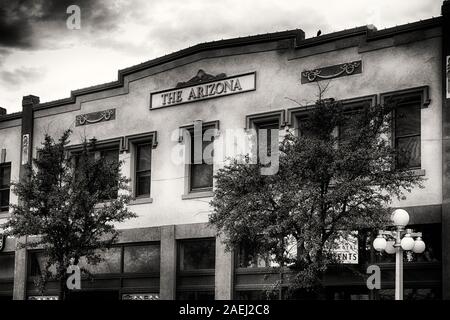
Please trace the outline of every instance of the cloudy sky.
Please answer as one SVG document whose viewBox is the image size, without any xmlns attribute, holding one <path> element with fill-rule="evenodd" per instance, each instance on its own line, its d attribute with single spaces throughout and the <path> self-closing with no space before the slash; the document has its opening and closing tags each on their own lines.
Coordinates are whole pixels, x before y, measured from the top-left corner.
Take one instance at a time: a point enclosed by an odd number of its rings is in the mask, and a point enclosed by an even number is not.
<svg viewBox="0 0 450 320">
<path fill-rule="evenodd" d="M 441 0 L 227 0 L 110 0 L 106 1 L 92 0 L 0 0 L 0 107 L 7 108 L 8 113 L 20 111 L 22 95 L 32 94 L 40 96 L 42 102 L 68 97 L 72 90 L 116 80 L 118 70 L 201 42 L 299 28 L 304 30 L 307 37 L 313 37 L 320 28 L 322 34 L 372 23 L 379 29 L 440 15 Z M 81 8 L 81 29 L 67 29 L 66 22 L 68 16 L 66 10 L 73 3 Z"/>
</svg>

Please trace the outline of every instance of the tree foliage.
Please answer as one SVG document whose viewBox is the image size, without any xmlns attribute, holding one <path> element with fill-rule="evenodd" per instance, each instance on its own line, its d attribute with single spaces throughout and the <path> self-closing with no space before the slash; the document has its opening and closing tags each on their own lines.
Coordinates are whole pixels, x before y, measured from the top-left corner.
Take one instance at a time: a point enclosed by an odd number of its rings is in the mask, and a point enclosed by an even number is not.
<svg viewBox="0 0 450 320">
<path fill-rule="evenodd" d="M 255 254 L 268 254 L 282 267 L 289 267 L 292 272 L 287 284 L 294 290 L 316 292 L 321 286 L 322 278 L 329 266 L 337 262 L 330 250 L 342 236 L 346 237 L 351 231 L 378 227 L 386 224 L 389 207 L 393 198 L 404 198 L 404 194 L 417 186 L 422 187 L 421 178 L 406 170 L 395 170 L 397 153 L 389 140 L 392 105 L 380 105 L 359 110 L 347 110 L 338 102 L 332 99 L 318 100 L 314 107 L 307 110 L 307 117 L 299 123 L 300 134 L 287 133 L 279 147 L 279 171 L 272 175 L 261 175 L 260 165 L 234 161 L 217 172 L 215 194 L 211 204 L 214 209 L 209 222 L 224 234 L 228 248 L 246 247 L 252 248 Z M 296 242 L 297 255 L 290 254 L 288 243 Z"/>
<path fill-rule="evenodd" d="M 90 262 L 95 264 L 101 260 L 100 253 L 102 249 L 108 248 L 116 241 L 118 233 L 113 224 L 136 216 L 125 207 L 130 198 L 124 191 L 128 190 L 128 180 L 120 174 L 120 161 L 111 161 L 101 158 L 96 159 L 94 155 L 96 148 L 95 139 L 90 142 L 85 140 L 80 151 L 76 153 L 69 153 L 67 148 L 71 131 L 67 129 L 57 142 L 47 133 L 32 165 L 27 166 L 25 175 L 19 182 L 13 183 L 13 190 L 19 199 L 19 204 L 12 204 L 12 216 L 3 227 L 7 229 L 9 234 L 17 238 L 29 236 L 25 246 L 29 248 L 41 247 L 48 258 L 43 276 L 44 284 L 49 276 L 60 281 L 61 299 L 65 298 L 66 288 L 65 283 L 67 267 L 72 263 L 77 264 L 80 258 L 84 257 Z"/>
</svg>

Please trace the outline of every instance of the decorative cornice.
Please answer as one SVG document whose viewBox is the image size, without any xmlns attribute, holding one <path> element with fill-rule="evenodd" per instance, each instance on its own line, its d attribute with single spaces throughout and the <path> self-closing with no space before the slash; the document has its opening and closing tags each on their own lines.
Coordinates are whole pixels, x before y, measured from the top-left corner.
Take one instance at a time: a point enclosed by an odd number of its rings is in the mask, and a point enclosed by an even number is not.
<svg viewBox="0 0 450 320">
<path fill-rule="evenodd" d="M 211 50 L 235 47 L 273 41 L 292 40 L 294 48 L 299 49 L 315 46 L 330 42 L 343 40 L 343 39 L 355 36 L 363 36 L 368 41 L 376 40 L 387 37 L 391 37 L 402 33 L 442 26 L 443 19 L 442 16 L 433 18 L 382 30 L 377 31 L 364 26 L 322 35 L 317 37 L 305 39 L 304 32 L 299 29 L 253 36 L 244 37 L 222 40 L 198 44 L 194 46 L 133 66 L 118 71 L 118 80 L 72 91 L 70 97 L 58 100 L 42 103 L 33 107 L 34 110 L 42 110 L 75 103 L 78 96 L 109 90 L 120 88 L 124 86 L 124 79 L 127 75 L 170 62 L 195 54 Z M 12 117 L 6 116 L 9 121 L 12 118 L 19 118 L 21 114 Z M 5 121 L 5 116 L 1 116 L 0 121 Z"/>
<path fill-rule="evenodd" d="M 176 86 L 176 88 L 185 87 L 200 84 L 206 82 L 210 82 L 219 80 L 223 79 L 227 77 L 225 73 L 221 73 L 215 76 L 210 74 L 207 74 L 204 70 L 200 69 L 197 73 L 197 75 L 185 82 L 178 82 Z"/>
<path fill-rule="evenodd" d="M 362 60 L 357 60 L 359 61 L 354 61 L 337 65 L 330 66 L 316 69 L 303 71 L 301 75 L 301 83 L 308 83 L 323 80 L 327 80 L 340 77 L 349 75 L 358 74 L 362 72 Z"/>
<path fill-rule="evenodd" d="M 104 121 L 114 120 L 115 118 L 115 109 L 109 109 L 107 110 L 79 115 L 76 116 L 76 126 L 80 126 L 97 123 Z"/>
</svg>

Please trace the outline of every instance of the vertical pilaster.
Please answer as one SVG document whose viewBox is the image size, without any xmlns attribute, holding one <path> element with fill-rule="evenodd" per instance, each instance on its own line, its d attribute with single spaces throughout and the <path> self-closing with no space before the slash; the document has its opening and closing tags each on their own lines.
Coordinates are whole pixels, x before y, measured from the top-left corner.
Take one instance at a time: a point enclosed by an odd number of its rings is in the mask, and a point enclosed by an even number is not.
<svg viewBox="0 0 450 320">
<path fill-rule="evenodd" d="M 448 82 L 449 75 L 447 70 L 447 56 L 450 56 L 450 1 L 444 1 L 442 7 L 443 24 L 442 45 L 442 64 L 441 68 L 442 72 L 442 137 L 443 144 L 442 149 L 443 177 L 443 184 L 442 221 L 442 288 L 442 295 L 443 299 L 450 299 L 450 104 Z"/>
<path fill-rule="evenodd" d="M 233 289 L 234 265 L 233 252 L 225 251 L 225 245 L 222 241 L 221 236 L 216 236 L 216 253 L 215 276 L 215 300 L 229 300 L 233 299 Z"/>
<path fill-rule="evenodd" d="M 165 300 L 175 300 L 176 296 L 176 263 L 177 261 L 176 256 L 177 252 L 176 247 L 175 228 L 174 224 L 169 226 L 161 226 L 161 239 L 160 244 L 161 248 L 160 271 L 160 299 Z"/>
<path fill-rule="evenodd" d="M 450 95 L 448 85 L 449 77 L 449 71 L 447 71 L 448 63 L 448 56 L 450 56 L 450 1 L 444 1 L 442 7 L 443 24 L 442 45 L 442 64 L 441 68 L 442 72 L 442 136 L 443 143 L 442 150 L 443 176 L 443 184 L 442 221 L 442 276 L 443 286 L 442 295 L 443 299 L 450 299 L 450 99 Z"/>
<path fill-rule="evenodd" d="M 27 96 L 24 96 L 22 102 L 22 121 L 20 155 L 20 166 L 19 175 L 20 179 L 24 179 L 26 175 L 26 165 L 30 163 L 32 159 L 33 123 L 33 106 L 39 104 L 39 97 L 31 95 Z M 13 298 L 15 300 L 22 300 L 26 299 L 27 267 L 27 250 L 21 246 L 27 242 L 26 236 L 16 240 L 15 264 Z"/>
</svg>

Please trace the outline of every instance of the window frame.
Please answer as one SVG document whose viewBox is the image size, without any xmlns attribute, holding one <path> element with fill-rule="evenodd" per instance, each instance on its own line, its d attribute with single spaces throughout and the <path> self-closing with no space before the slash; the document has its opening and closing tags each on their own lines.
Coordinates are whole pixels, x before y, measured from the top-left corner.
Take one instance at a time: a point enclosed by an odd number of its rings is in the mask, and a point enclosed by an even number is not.
<svg viewBox="0 0 450 320">
<path fill-rule="evenodd" d="M 122 143 L 121 139 L 113 139 L 103 140 L 99 141 L 94 138 L 90 140 L 95 140 L 96 147 L 93 153 L 96 160 L 99 157 L 101 157 L 101 153 L 107 151 L 113 150 L 117 150 L 118 154 L 118 160 L 120 163 L 120 158 Z M 76 165 L 76 156 L 82 152 L 83 144 L 72 145 L 67 147 L 66 149 L 69 153 L 72 158 L 73 164 Z M 109 199 L 101 199 L 98 205 L 102 203 L 107 203 L 115 198 L 111 198 Z"/>
<path fill-rule="evenodd" d="M 133 143 L 134 153 L 135 157 L 133 162 L 134 166 L 133 173 L 132 175 L 134 180 L 133 187 L 133 197 L 136 199 L 147 199 L 151 197 L 152 188 L 151 184 L 152 176 L 152 163 L 153 165 L 152 156 L 153 155 L 152 148 L 152 140 L 144 140 L 142 141 L 138 141 Z M 144 170 L 138 170 L 139 156 L 139 151 L 141 146 L 148 146 L 150 149 L 150 169 Z M 144 194 L 138 194 L 138 175 L 145 172 L 149 172 L 149 192 Z"/>
<path fill-rule="evenodd" d="M 425 175 L 422 165 L 423 163 L 422 158 L 423 154 L 422 149 L 423 145 L 422 140 L 422 114 L 421 110 L 428 107 L 431 102 L 429 94 L 429 86 L 420 86 L 422 87 L 417 87 L 383 93 L 379 96 L 382 104 L 389 103 L 394 103 L 395 108 L 392 115 L 391 124 L 391 143 L 394 148 L 397 148 L 397 138 L 399 138 L 396 134 L 396 110 L 398 105 L 405 104 L 411 104 L 411 99 L 415 103 L 414 98 L 418 98 L 417 102 L 419 105 L 419 114 L 420 128 L 418 134 L 400 136 L 403 137 L 407 137 L 420 136 L 420 166 L 407 166 L 399 168 L 396 157 L 393 166 L 396 170 L 417 171 L 417 174 L 421 175 Z"/>
<path fill-rule="evenodd" d="M 199 198 L 212 197 L 215 183 L 213 177 L 211 187 L 200 188 L 192 189 L 192 176 L 193 164 L 191 163 L 193 148 L 192 143 L 190 138 L 189 141 L 184 141 L 185 132 L 189 132 L 189 137 L 192 137 L 194 133 L 194 124 L 190 124 L 183 126 L 179 127 L 179 143 L 184 143 L 185 147 L 185 158 L 184 193 L 182 196 L 182 200 L 185 200 Z M 219 121 L 201 122 L 202 128 L 202 136 L 205 131 L 209 129 L 214 129 L 218 131 L 214 138 L 218 137 L 219 131 Z M 215 168 L 213 162 L 212 166 L 213 176 Z M 214 144 L 214 139 L 210 142 Z"/>
<path fill-rule="evenodd" d="M 8 202 L 8 206 L 0 206 L 0 214 L 9 212 L 9 206 L 11 202 L 11 177 L 12 171 L 11 173 L 12 167 L 11 162 L 3 162 L 5 163 L 0 163 L 0 169 L 3 170 L 8 167 L 9 167 L 10 173 L 9 179 L 9 183 L 7 187 L 2 187 L 0 184 L 0 192 L 8 191 L 9 193 Z"/>
</svg>

